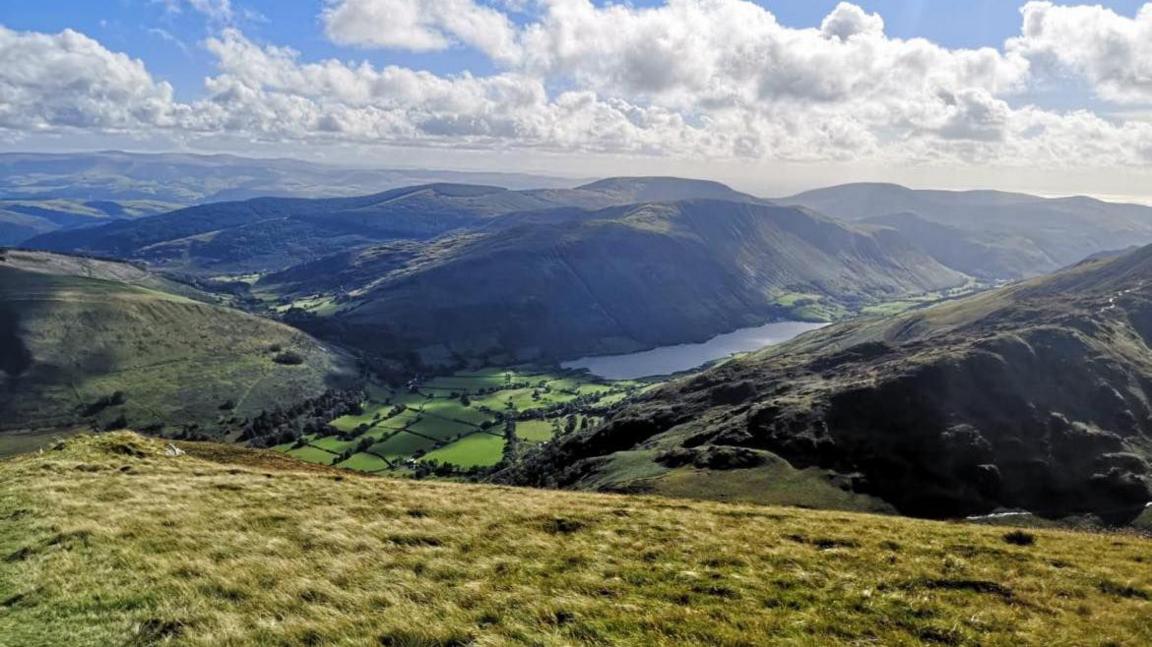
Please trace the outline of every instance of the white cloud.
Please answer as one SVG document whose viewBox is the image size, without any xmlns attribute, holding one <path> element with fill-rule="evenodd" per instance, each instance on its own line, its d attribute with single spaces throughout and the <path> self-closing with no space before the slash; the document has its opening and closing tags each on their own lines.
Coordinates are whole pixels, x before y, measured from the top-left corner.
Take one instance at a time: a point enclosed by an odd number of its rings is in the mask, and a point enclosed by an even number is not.
<svg viewBox="0 0 1152 647">
<path fill-rule="evenodd" d="M 202 14 L 214 21 L 221 23 L 232 23 L 236 15 L 230 0 L 152 0 L 160 2 L 171 12 L 178 13 L 187 8 Z"/>
<path fill-rule="evenodd" d="M 897 39 L 886 35 L 882 17 L 842 2 L 814 29 L 781 26 L 770 12 L 746 0 L 673 0 L 648 8 L 574 0 L 538 0 L 530 23 L 517 28 L 497 7 L 466 0 L 347 0 L 328 3 L 323 16 L 330 37 L 346 44 L 426 50 L 461 45 L 487 53 L 501 71 L 486 76 L 433 74 L 403 67 L 334 60 L 307 61 L 290 48 L 254 43 L 236 28 L 224 28 L 203 44 L 216 61 L 218 71 L 205 81 L 206 97 L 191 103 L 176 102 L 168 85 L 153 79 L 142 64 L 73 31 L 52 35 L 0 31 L 0 128 L 9 132 L 81 129 L 167 133 L 179 138 L 232 137 L 269 142 L 342 142 L 414 146 L 642 154 L 682 159 L 744 159 L 798 162 L 867 161 L 877 164 L 912 164 L 1082 167 L 1147 166 L 1152 160 L 1152 122 L 1095 115 L 1088 111 L 1056 112 L 1022 104 L 1021 93 L 1054 64 L 1075 68 L 1111 97 L 1139 87 L 1148 55 L 1113 70 L 1092 55 L 1102 30 L 1063 31 L 1064 8 L 1034 1 L 1025 7 L 1023 35 L 1000 49 L 948 49 L 923 39 Z M 1152 8 L 1133 21 L 1089 7 L 1086 14 L 1133 28 Z M 1068 42 L 1059 55 L 1048 42 L 1055 37 Z"/>
<path fill-rule="evenodd" d="M 515 56 L 515 29 L 506 15 L 492 8 L 479 5 L 471 0 L 338 0 L 328 2 L 322 15 L 327 35 L 335 42 L 347 45 L 406 49 L 420 52 L 446 49 L 457 42 L 475 47 L 493 57 L 502 59 Z"/>
<path fill-rule="evenodd" d="M 96 41 L 75 31 L 67 30 L 54 35 L 14 31 L 0 26 L 0 128 L 21 131 L 38 131 L 62 127 L 107 130 L 132 129 L 143 123 L 159 125 L 167 123 L 172 105 L 172 89 L 168 84 L 154 81 L 141 61 L 109 51 Z"/>
<path fill-rule="evenodd" d="M 1152 3 L 1145 4 L 1132 19 L 1100 6 L 1061 6 L 1045 1 L 1030 1 L 1021 10 L 1023 18 L 1022 36 L 1007 43 L 1008 50 L 1039 61 L 1055 65 L 1083 76 L 1093 85 L 1101 98 L 1120 103 L 1152 103 Z"/>
<path fill-rule="evenodd" d="M 821 33 L 826 37 L 846 40 L 857 35 L 874 35 L 883 33 L 884 23 L 882 17 L 877 14 L 868 14 L 861 8 L 846 2 L 842 2 L 821 22 Z"/>
</svg>

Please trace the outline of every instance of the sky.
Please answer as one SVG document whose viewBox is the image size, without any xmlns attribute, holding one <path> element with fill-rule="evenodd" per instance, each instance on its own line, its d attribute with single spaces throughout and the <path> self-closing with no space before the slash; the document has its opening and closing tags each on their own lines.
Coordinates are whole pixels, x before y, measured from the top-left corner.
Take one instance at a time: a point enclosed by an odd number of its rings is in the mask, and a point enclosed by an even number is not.
<svg viewBox="0 0 1152 647">
<path fill-rule="evenodd" d="M 349 165 L 519 171 L 578 177 L 663 174 L 713 178 L 766 196 L 850 181 L 892 181 L 919 187 L 1011 189 L 1053 195 L 1079 193 L 1152 203 L 1152 3 L 1120 0 L 1093 4 L 1000 0 L 635 0 L 629 3 L 586 0 L 21 0 L 0 3 L 0 149 L 14 151 L 124 150 L 232 153 L 300 158 Z"/>
</svg>

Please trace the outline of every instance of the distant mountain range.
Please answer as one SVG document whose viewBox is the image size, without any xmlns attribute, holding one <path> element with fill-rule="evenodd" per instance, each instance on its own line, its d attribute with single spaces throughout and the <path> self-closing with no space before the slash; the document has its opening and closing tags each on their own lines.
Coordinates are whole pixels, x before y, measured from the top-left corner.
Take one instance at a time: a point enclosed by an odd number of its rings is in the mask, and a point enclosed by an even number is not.
<svg viewBox="0 0 1152 647">
<path fill-rule="evenodd" d="M 652 177 L 607 179 L 573 188 L 511 190 L 494 186 L 443 183 L 400 188 L 364 196 L 332 198 L 263 198 L 200 205 L 154 216 L 44 234 L 23 243 L 29 247 L 143 261 L 154 269 L 206 277 L 246 276 L 262 300 L 309 311 L 313 320 L 293 319 L 310 330 L 355 346 L 441 358 L 483 357 L 505 361 L 627 351 L 690 341 L 779 318 L 834 320 L 878 304 L 988 282 L 1012 280 L 1055 269 L 1108 250 L 1152 240 L 1152 209 L 1081 199 L 1056 200 L 991 192 L 916 191 L 889 185 L 845 185 L 771 202 L 713 182 Z"/>
<path fill-rule="evenodd" d="M 915 190 L 891 184 L 850 184 L 807 192 L 775 201 L 781 204 L 802 205 L 838 219 L 893 228 L 946 265 L 964 273 L 984 279 L 1013 279 L 1034 276 L 1060 269 L 1098 252 L 1152 243 L 1152 206 L 1109 203 L 1086 197 L 1050 199 L 1023 194 L 988 191 L 947 191 Z"/>
<path fill-rule="evenodd" d="M 670 384 L 613 417 L 606 425 L 547 446 L 508 479 L 513 482 L 677 493 L 693 496 L 811 504 L 811 483 L 836 484 L 844 491 L 886 502 L 904 513 L 935 518 L 982 514 L 1005 508 L 1023 508 L 1052 518 L 1087 513 L 1120 523 L 1139 515 L 1152 495 L 1152 246 L 1109 259 L 1088 261 L 1060 273 L 886 319 L 862 319 L 836 325 Z"/>
<path fill-rule="evenodd" d="M 54 231 L 85 227 L 110 221 L 160 213 L 198 204 L 249 199 L 259 197 L 307 197 L 360 196 L 394 188 L 436 182 L 492 183 L 513 188 L 554 188 L 574 186 L 577 181 L 545 176 L 505 173 L 349 168 L 284 159 L 256 159 L 227 155 L 145 154 L 112 152 L 70 154 L 0 153 L 0 245 L 18 245 L 38 235 Z"/>
<path fill-rule="evenodd" d="M 654 178 L 639 178 L 627 181 L 603 181 L 572 189 L 542 189 L 514 191 L 492 186 L 441 184 L 407 187 L 355 198 L 302 199 L 270 198 L 196 206 L 144 220 L 119 222 L 100 228 L 47 234 L 26 242 L 26 246 L 59 251 L 77 251 L 146 261 L 157 267 L 191 273 L 209 274 L 277 271 L 322 256 L 360 246 L 395 240 L 427 240 L 443 234 L 477 228 L 502 215 L 564 208 L 591 209 L 642 202 L 701 197 L 759 201 L 715 183 Z"/>
<path fill-rule="evenodd" d="M 352 168 L 287 159 L 246 158 L 232 155 L 154 154 L 109 151 L 105 152 L 52 154 L 36 153 L 0 153 L 0 199 L 18 199 L 31 200 L 49 198 L 118 201 L 149 200 L 186 205 L 274 196 L 287 197 L 358 196 L 405 186 L 442 182 L 498 185 L 511 188 L 563 188 L 582 183 L 576 180 L 531 174 L 404 169 Z"/>
</svg>

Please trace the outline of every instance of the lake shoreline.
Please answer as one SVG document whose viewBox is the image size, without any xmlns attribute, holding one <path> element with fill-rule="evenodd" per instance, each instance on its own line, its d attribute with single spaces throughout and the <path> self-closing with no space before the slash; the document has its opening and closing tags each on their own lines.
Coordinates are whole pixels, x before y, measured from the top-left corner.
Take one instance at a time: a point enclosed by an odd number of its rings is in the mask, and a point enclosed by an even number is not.
<svg viewBox="0 0 1152 647">
<path fill-rule="evenodd" d="M 564 369 L 586 370 L 600 378 L 618 380 L 665 376 L 692 370 L 737 354 L 749 352 L 788 341 L 801 334 L 824 327 L 829 324 L 797 321 L 777 321 L 758 326 L 745 328 L 715 336 L 705 342 L 670 345 L 628 354 L 588 356 L 561 363 Z"/>
</svg>

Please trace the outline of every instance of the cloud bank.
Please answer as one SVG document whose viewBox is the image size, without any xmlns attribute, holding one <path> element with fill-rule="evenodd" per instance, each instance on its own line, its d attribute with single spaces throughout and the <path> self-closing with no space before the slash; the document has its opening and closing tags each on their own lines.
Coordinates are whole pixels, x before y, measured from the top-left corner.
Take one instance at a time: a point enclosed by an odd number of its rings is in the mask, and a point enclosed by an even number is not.
<svg viewBox="0 0 1152 647">
<path fill-rule="evenodd" d="M 218 69 L 205 82 L 203 98 L 189 103 L 174 100 L 171 86 L 151 76 L 143 64 L 74 31 L 47 34 L 0 29 L 0 128 L 9 139 L 22 133 L 68 131 L 168 133 L 175 137 L 226 136 L 279 142 L 340 142 L 654 155 L 679 158 L 777 160 L 795 162 L 866 159 L 877 163 L 982 164 L 1075 167 L 1147 166 L 1152 160 L 1152 124 L 1084 109 L 1055 111 L 1027 103 L 1030 88 L 1072 79 L 1089 87 L 1099 102 L 1129 108 L 1152 104 L 1152 2 L 1131 18 L 1097 6 L 1063 6 L 1035 0 L 1022 6 L 1020 34 L 999 48 L 949 49 L 923 39 L 898 39 L 886 35 L 883 17 L 846 2 L 836 7 L 816 29 L 783 27 L 770 12 L 746 0 L 669 0 L 658 6 L 596 5 L 586 0 L 542 0 L 525 4 L 447 0 L 329 0 L 319 16 L 327 38 L 344 46 L 425 52 L 468 47 L 491 60 L 496 73 L 441 75 L 401 67 L 333 60 L 305 61 L 293 49 L 254 42 L 235 27 L 223 27 L 204 43 Z M 229 3 L 203 1 L 191 5 L 232 11 Z M 527 19 L 513 20 L 508 11 L 527 11 Z"/>
</svg>

